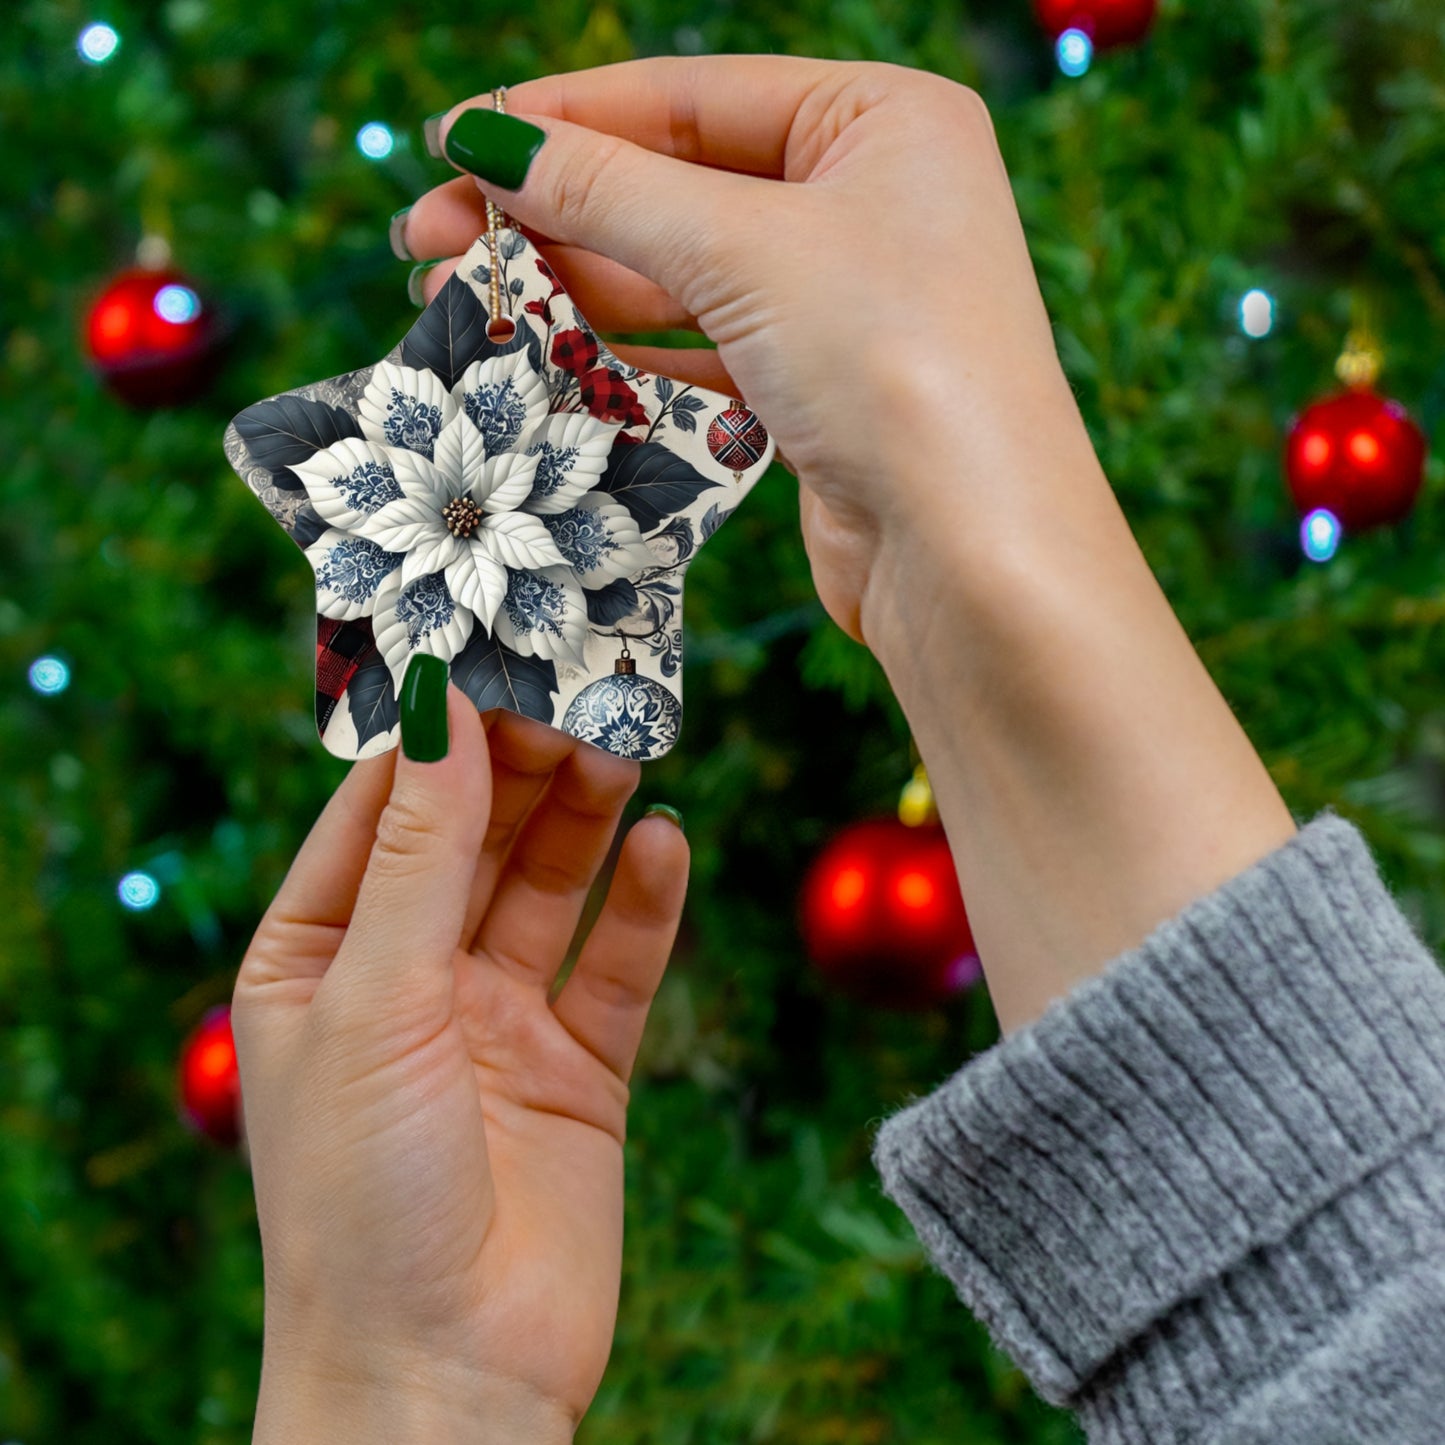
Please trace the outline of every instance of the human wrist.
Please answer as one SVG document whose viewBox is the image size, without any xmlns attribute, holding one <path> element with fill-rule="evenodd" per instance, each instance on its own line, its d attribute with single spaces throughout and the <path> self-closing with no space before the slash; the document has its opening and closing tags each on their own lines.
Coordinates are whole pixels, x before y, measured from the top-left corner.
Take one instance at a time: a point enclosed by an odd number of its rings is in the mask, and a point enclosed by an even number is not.
<svg viewBox="0 0 1445 1445">
<path fill-rule="evenodd" d="M 991 496 L 937 526 L 883 532 L 860 612 L 862 634 L 884 667 L 923 756 L 959 871 L 988 985 L 1005 1032 L 1020 1027 L 1176 913 L 1289 838 L 1294 824 L 1258 755 L 1202 664 L 1142 555 L 1092 452 L 1088 459 L 1060 458 L 1058 470 L 1023 477 L 1000 471 Z"/>
<path fill-rule="evenodd" d="M 558 1403 L 545 1399 L 525 1383 L 429 1361 L 413 1361 L 399 1355 L 386 1364 L 378 1353 L 363 1368 L 326 1360 L 264 1357 L 252 1445 L 396 1445 L 417 1442 L 438 1445 L 570 1445 L 577 1424 Z"/>
</svg>

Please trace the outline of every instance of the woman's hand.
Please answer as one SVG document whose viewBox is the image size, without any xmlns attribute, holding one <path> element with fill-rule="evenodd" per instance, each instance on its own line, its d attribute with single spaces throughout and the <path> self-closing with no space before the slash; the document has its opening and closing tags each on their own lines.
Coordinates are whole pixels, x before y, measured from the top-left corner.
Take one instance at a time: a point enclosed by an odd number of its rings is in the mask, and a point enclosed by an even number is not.
<svg viewBox="0 0 1445 1445">
<path fill-rule="evenodd" d="M 625 351 L 631 362 L 743 396 L 767 424 L 800 480 L 803 534 L 819 596 L 836 622 L 877 653 L 927 761 L 995 1004 L 1006 1030 L 1027 1021 L 1181 908 L 1285 841 L 1294 823 L 1243 731 L 1201 664 L 1139 551 L 1098 462 L 1061 366 L 986 107 L 973 92 L 932 75 L 889 66 L 756 56 L 640 61 L 516 85 L 507 108 L 547 132 L 522 186 L 512 192 L 466 175 L 429 192 L 409 212 L 403 238 L 419 258 L 461 254 L 485 227 L 481 186 L 537 238 L 584 314 L 604 332 L 698 326 L 718 350 Z M 448 138 L 465 108 L 492 104 L 484 95 L 451 110 L 439 126 Z"/>
<path fill-rule="evenodd" d="M 939 518 L 967 512 L 977 529 L 1014 512 L 1066 468 L 1084 465 L 1103 482 L 1062 370 L 988 112 L 976 93 L 936 76 L 892 66 L 751 55 L 640 61 L 528 82 L 508 91 L 508 112 L 542 126 L 548 135 L 519 191 L 485 190 L 531 232 L 586 317 L 603 332 L 693 328 L 717 342 L 717 350 L 618 347 L 632 363 L 746 398 L 764 419 L 801 484 L 804 535 L 819 596 L 832 616 L 855 638 L 886 628 L 877 580 L 890 549 L 913 563 L 920 535 L 937 531 Z M 483 194 L 465 175 L 424 195 L 406 216 L 404 241 L 414 257 L 452 257 L 464 252 L 486 226 Z M 457 106 L 440 122 L 443 142 L 465 108 L 492 105 L 484 95 Z M 426 273 L 426 295 L 434 295 L 454 267 L 445 263 Z"/>
<path fill-rule="evenodd" d="M 526 1442 L 568 1441 L 598 1387 L 612 1345 L 620 1282 L 627 1082 L 680 919 L 689 854 L 680 829 L 664 818 L 647 817 L 628 834 L 603 908 L 555 1002 L 548 999 L 639 767 L 509 713 L 483 720 L 459 690 L 447 688 L 450 748 L 443 760 L 421 764 L 397 753 L 355 765 L 319 819 L 260 926 L 239 973 L 232 1008 L 266 1272 L 265 1352 L 256 1441 L 408 1439 Z"/>
</svg>

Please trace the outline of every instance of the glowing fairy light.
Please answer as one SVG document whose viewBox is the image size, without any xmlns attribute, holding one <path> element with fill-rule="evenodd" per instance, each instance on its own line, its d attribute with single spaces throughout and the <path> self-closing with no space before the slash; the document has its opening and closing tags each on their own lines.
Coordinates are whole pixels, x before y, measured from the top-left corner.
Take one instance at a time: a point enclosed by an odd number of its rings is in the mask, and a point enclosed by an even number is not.
<svg viewBox="0 0 1445 1445">
<path fill-rule="evenodd" d="M 102 65 L 113 57 L 119 47 L 120 39 L 115 29 L 106 23 L 94 23 L 84 27 L 77 40 L 77 50 L 82 59 L 93 65 Z"/>
<path fill-rule="evenodd" d="M 1327 509 L 1317 508 L 1306 516 L 1301 525 L 1301 543 L 1305 556 L 1315 562 L 1326 562 L 1336 554 L 1342 535 L 1342 528 L 1338 519 Z"/>
<path fill-rule="evenodd" d="M 31 687 L 38 693 L 48 696 L 56 695 L 65 691 L 70 681 L 70 669 L 66 663 L 60 659 L 52 656 L 44 656 L 33 662 L 28 670 L 28 679 Z"/>
<path fill-rule="evenodd" d="M 1271 334 L 1275 320 L 1275 302 L 1269 293 L 1257 288 L 1246 293 L 1240 301 L 1239 310 L 1239 323 L 1242 331 L 1251 338 L 1259 339 Z"/>
<path fill-rule="evenodd" d="M 152 875 L 141 871 L 132 871 L 122 878 L 117 887 L 117 895 L 122 905 L 132 911 L 144 911 L 155 905 L 160 898 L 161 890 L 159 883 Z"/>
<path fill-rule="evenodd" d="M 193 321 L 202 311 L 202 304 L 196 292 L 189 287 L 174 283 L 163 286 L 158 290 L 152 303 L 155 313 L 164 321 L 179 325 Z"/>
<path fill-rule="evenodd" d="M 372 160 L 382 160 L 389 156 L 394 149 L 395 139 L 392 130 L 385 124 L 373 121 L 363 125 L 357 133 L 356 140 L 357 147 L 363 155 Z"/>
<path fill-rule="evenodd" d="M 1091 65 L 1094 52 L 1093 42 L 1086 32 L 1077 28 L 1069 28 L 1059 35 L 1056 44 L 1056 57 L 1060 69 L 1067 77 L 1076 78 L 1086 74 Z"/>
</svg>

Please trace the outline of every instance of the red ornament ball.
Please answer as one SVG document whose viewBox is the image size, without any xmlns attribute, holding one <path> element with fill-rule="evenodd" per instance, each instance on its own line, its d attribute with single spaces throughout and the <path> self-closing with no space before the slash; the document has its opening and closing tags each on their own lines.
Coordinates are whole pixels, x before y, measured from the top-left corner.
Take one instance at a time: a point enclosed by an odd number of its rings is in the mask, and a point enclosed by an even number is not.
<svg viewBox="0 0 1445 1445">
<path fill-rule="evenodd" d="M 813 863 L 804 882 L 801 899 L 801 924 L 807 951 L 815 967 L 841 992 L 875 1007 L 909 1010 L 937 1006 L 979 979 L 982 973 L 944 830 L 936 824 L 908 827 L 895 819 L 881 818 L 851 824 L 831 841 Z"/>
<path fill-rule="evenodd" d="M 765 452 L 768 442 L 768 434 L 760 419 L 750 409 L 740 406 L 731 406 L 713 418 L 705 438 L 710 454 L 722 465 L 736 472 L 744 471 L 756 464 Z"/>
<path fill-rule="evenodd" d="M 1286 442 L 1285 467 L 1290 492 L 1302 517 L 1322 507 L 1333 514 L 1346 532 L 1398 522 L 1410 512 L 1422 484 L 1427 447 L 1424 435 L 1401 405 L 1367 388 L 1356 388 L 1312 404 L 1293 423 Z"/>
<path fill-rule="evenodd" d="M 86 320 L 86 351 L 110 389 L 124 401 L 145 408 L 175 404 L 196 398 L 212 381 L 218 357 L 218 332 L 214 316 L 193 283 L 171 269 L 135 269 L 122 273 L 104 290 L 91 307 Z"/>
<path fill-rule="evenodd" d="M 222 1005 L 208 1011 L 182 1047 L 178 1072 L 178 1085 L 183 1119 L 199 1132 L 227 1147 L 234 1147 L 240 1141 L 240 1079 L 230 1020 L 230 1007 Z"/>
<path fill-rule="evenodd" d="M 1035 0 L 1036 12 L 1040 23 L 1050 38 L 1056 39 L 1067 30 L 1077 29 L 1088 35 L 1095 49 L 1100 50 L 1137 43 L 1146 36 L 1153 24 L 1157 10 L 1157 0 Z"/>
</svg>

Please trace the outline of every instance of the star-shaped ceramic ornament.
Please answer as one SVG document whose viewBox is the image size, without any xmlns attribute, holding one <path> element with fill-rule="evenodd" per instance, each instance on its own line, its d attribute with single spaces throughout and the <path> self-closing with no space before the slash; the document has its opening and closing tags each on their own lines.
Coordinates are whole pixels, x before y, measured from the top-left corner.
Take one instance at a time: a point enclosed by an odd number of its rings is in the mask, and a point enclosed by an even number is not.
<svg viewBox="0 0 1445 1445">
<path fill-rule="evenodd" d="M 377 364 L 259 402 L 240 413 L 227 430 L 224 449 L 235 470 L 302 550 L 315 571 L 317 619 L 317 725 L 327 751 L 348 759 L 376 756 L 399 742 L 398 693 L 411 653 L 424 650 L 448 662 L 452 680 L 483 710 L 507 707 L 629 759 L 657 759 L 677 741 L 681 719 L 682 589 L 687 565 L 765 470 L 774 447 L 758 418 L 733 398 L 624 365 L 596 336 L 533 245 L 517 230 L 496 231 L 497 298 L 515 330 L 508 340 L 490 340 L 492 251 L 484 234 L 396 348 Z"/>
</svg>

